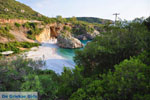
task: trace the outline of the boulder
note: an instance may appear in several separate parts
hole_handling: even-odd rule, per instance
[[[72,49],[75,48],[82,48],[83,46],[83,44],[79,41],[81,40],[77,40],[79,39],[73,37],[70,35],[65,36],[61,34],[61,36],[60,34],[57,38],[57,44],[59,47]]]

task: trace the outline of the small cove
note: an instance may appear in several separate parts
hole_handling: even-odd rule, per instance
[[[61,72],[63,72],[64,65],[65,67],[69,67],[70,69],[74,68],[75,64],[74,60],[73,62],[73,57],[75,56],[74,52],[78,49],[68,49],[60,48],[56,45],[57,41],[54,41],[50,40],[48,41],[43,42],[41,46],[32,48],[31,51],[30,51],[26,53],[27,57],[32,59],[34,60],[43,59],[45,62],[46,63],[44,67],[43,65],[43,70],[48,69],[52,70],[59,74],[61,74]],[[85,46],[89,40],[83,40],[85,41],[81,41],[84,45]],[[81,50],[84,48],[80,48]]]

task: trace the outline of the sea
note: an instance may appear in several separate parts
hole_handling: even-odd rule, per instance
[[[69,60],[73,60],[73,58],[75,55],[75,51],[78,50],[82,50],[88,42],[92,41],[90,40],[81,40],[81,41],[84,45],[84,47],[79,49],[71,49],[59,48],[57,49],[57,53],[63,57]]]

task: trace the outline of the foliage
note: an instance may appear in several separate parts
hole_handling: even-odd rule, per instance
[[[9,39],[15,39],[14,35],[13,35],[8,31],[10,31],[10,27],[8,25],[4,27],[0,26],[0,36],[5,37]]]
[[[77,51],[75,58],[77,65],[74,69],[70,69],[65,67],[63,72],[59,76],[54,72],[50,70],[40,70],[40,68],[46,64],[42,61],[34,61],[30,59],[23,58],[17,57],[15,59],[11,58],[12,59],[4,58],[0,59],[0,91],[37,91],[39,95],[39,100],[149,100],[150,96],[150,51],[149,53],[150,47],[150,37],[149,32],[146,25],[138,19],[131,23],[119,23],[115,26],[111,26],[107,25],[103,27],[106,32],[103,32],[101,36],[96,38],[91,42],[87,44],[83,51]],[[8,47],[17,46],[15,47],[22,46],[27,46],[23,43],[24,44],[18,43],[10,44],[9,43]],[[33,28],[36,26],[32,25],[27,24],[27,28]],[[5,45],[0,44],[0,48],[3,48]]]
[[[150,17],[148,17],[145,21],[144,19],[144,23],[147,27],[150,32]]]
[[[59,87],[58,96],[63,99],[66,99],[71,96],[71,94],[77,90],[81,85],[82,79],[83,81],[83,76],[81,76],[80,71],[81,73],[82,69],[76,66],[76,68],[72,70],[67,68],[64,68],[64,72],[62,72],[62,75],[60,77],[61,80],[60,81],[61,86]]]
[[[15,26],[19,28],[21,25],[19,23],[15,23]]]
[[[35,68],[37,67],[37,63],[40,61],[34,61],[30,59],[25,59],[22,57],[16,57],[15,59],[13,58],[14,59],[2,58],[0,60],[0,90],[3,91],[19,91],[22,83],[24,79],[24,75],[25,77],[26,75],[34,73],[34,70],[31,68]],[[42,67],[43,65],[43,64],[41,65]],[[40,65],[40,63],[38,64]],[[31,65],[33,66],[30,66]]]
[[[0,61],[0,90],[3,91],[37,91],[39,94],[39,98],[44,98],[44,100],[54,100],[57,96],[56,97],[57,88],[59,85],[57,86],[58,82],[57,84],[56,80],[58,76],[53,72],[51,71],[42,71],[38,69],[44,66],[44,62],[40,60],[34,61],[31,59],[26,59],[25,57],[21,57],[20,55],[20,57],[8,59],[9,58],[1,58]]]
[[[84,74],[87,75],[92,75],[88,73],[93,73],[93,74],[106,72],[110,69],[114,69],[113,65],[118,64],[125,59],[129,59],[131,55],[132,56],[135,56],[139,54],[144,50],[148,50],[150,41],[149,42],[150,37],[149,33],[144,25],[140,23],[130,23],[129,25],[122,27],[123,26],[115,27],[109,27],[107,28],[107,32],[103,33],[103,36],[100,36],[98,37],[86,46],[83,51],[81,50],[76,52],[75,61],[76,62],[78,66],[83,66],[85,67]]]
[[[90,23],[103,24],[107,23],[108,22],[113,22],[110,20],[103,19],[92,17],[74,17],[70,18],[66,18],[71,21],[77,21],[75,20],[82,21]]]
[[[80,88],[76,91],[78,92],[73,93],[70,99],[71,100],[144,100],[148,100],[149,96],[150,88],[150,80],[149,75],[150,67],[143,63],[138,59],[134,59],[132,58],[129,60],[125,60],[118,65],[115,65],[115,71],[113,72],[109,72],[106,74],[101,75],[101,78],[98,80],[93,81],[90,83],[89,83],[82,88]]]
[[[79,22],[77,24],[76,22],[73,28],[72,27],[72,32],[75,36],[76,35],[86,34],[87,32],[92,33],[94,32],[94,27],[91,25],[87,23]]]
[[[69,26],[64,26],[63,29],[65,31],[69,31],[70,33],[71,29]]]
[[[50,23],[56,22],[57,21],[56,18],[49,18],[45,16],[44,16],[33,10],[28,6],[25,5],[15,0],[0,0],[0,18],[7,19],[24,19],[33,20],[37,20],[42,21],[47,24]]]
[[[28,19],[37,19],[35,18],[39,16],[37,16],[38,14],[38,13],[34,11],[29,7],[25,5],[14,0],[7,0],[3,1],[5,0],[0,0],[0,18],[13,18]],[[24,12],[21,12],[21,10],[24,10]],[[5,10],[6,9],[8,10]]]
[[[66,19],[59,15],[57,16],[56,17],[58,23],[62,23],[66,22]]]
[[[30,91],[35,92],[33,91],[38,91],[39,94],[43,94],[43,92],[44,92],[42,87],[41,84],[41,83],[38,76],[33,74],[30,75],[30,73],[27,77],[26,75],[24,79],[25,81],[26,82],[22,83],[21,90],[24,91]]]
[[[40,33],[43,29],[42,28],[38,28],[37,25],[37,23],[32,23],[26,22],[28,23],[23,24],[23,27],[25,27],[29,29],[28,33],[27,34],[27,38],[35,40],[36,39],[35,36],[40,34]]]
[[[37,43],[21,42],[11,42],[7,43],[4,43],[6,44],[0,43],[0,52],[7,51],[14,51],[14,53],[19,53],[20,51],[19,47],[20,49],[20,47],[25,48],[30,48],[35,46],[39,46],[39,44]]]

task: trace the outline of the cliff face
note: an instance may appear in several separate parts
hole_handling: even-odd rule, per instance
[[[40,34],[36,36],[36,40],[39,42],[47,41],[48,40],[52,38],[57,38],[57,36],[62,32],[60,31],[64,29],[63,28],[64,24],[60,24],[54,23],[52,24],[46,25],[43,30]]]
[[[36,36],[36,40],[39,42],[41,42],[49,40],[51,38],[51,34],[50,27],[48,26],[45,28],[44,29],[40,34],[41,35]]]
[[[59,47],[66,48],[79,48],[83,47],[83,44],[78,40],[81,39],[79,40],[84,40],[88,39],[87,40],[95,38],[98,34],[99,36],[99,32],[96,30],[94,28],[92,33],[90,33],[83,28],[79,26],[78,26],[77,30],[78,29],[80,29],[82,33],[81,35],[77,35],[77,33],[75,34],[72,33],[73,28],[77,29],[74,27],[76,26],[74,26],[70,24],[63,24],[59,23],[55,23],[53,24],[52,24],[45,26],[43,31],[39,34],[41,35],[36,36],[36,40],[39,42],[47,41],[48,40],[52,38],[57,38],[57,44]]]

